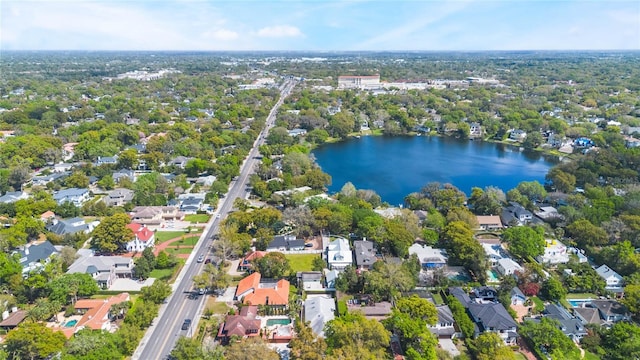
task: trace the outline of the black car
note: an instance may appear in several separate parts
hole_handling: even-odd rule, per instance
[[[185,319],[182,325],[181,329],[184,330],[188,330],[191,324],[192,320],[190,319]]]

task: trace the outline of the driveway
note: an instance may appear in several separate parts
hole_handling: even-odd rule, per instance
[[[440,338],[438,341],[440,347],[451,354],[454,357],[460,355],[460,352],[455,345],[452,339],[448,339]]]
[[[217,297],[215,301],[220,302],[233,303],[233,299],[236,291],[236,287],[232,287],[228,287],[225,291],[223,295]]]
[[[109,287],[109,291],[140,291],[142,287],[146,286],[150,286],[156,280],[153,278],[149,278],[142,282],[137,281],[129,278],[119,278],[114,280],[114,282],[110,288]]]

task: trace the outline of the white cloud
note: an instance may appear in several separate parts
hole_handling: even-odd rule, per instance
[[[303,37],[304,35],[297,27],[288,25],[279,25],[275,26],[269,26],[261,29],[256,33],[260,37],[269,37],[273,38],[282,37]]]
[[[225,29],[219,29],[217,30],[204,32],[202,36],[205,38],[210,38],[223,41],[229,41],[238,39],[239,35],[237,32],[231,30]]]

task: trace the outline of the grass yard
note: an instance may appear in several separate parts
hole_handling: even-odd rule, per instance
[[[586,360],[600,360],[600,357],[597,355],[588,351],[585,351],[585,355],[583,359]]]
[[[178,249],[175,248],[175,246],[171,246],[165,249],[165,251],[169,254],[177,255],[178,254],[189,254],[193,251],[193,247],[191,246],[182,246]]]
[[[174,271],[174,268],[171,268],[167,269],[153,269],[148,277],[155,278],[158,280],[164,281],[168,281],[171,277]]]
[[[568,293],[566,296],[567,299],[597,299],[598,297],[597,295],[590,293]]]
[[[155,245],[160,244],[174,238],[180,237],[186,234],[185,233],[184,231],[156,231],[155,234]]]
[[[185,221],[189,221],[193,224],[200,223],[207,223],[210,218],[210,216],[206,214],[187,214],[189,215],[185,215]]]
[[[544,303],[541,299],[536,296],[534,296],[530,298],[534,304],[534,311],[538,312],[542,312],[544,309],[545,308]]]
[[[434,292],[436,293],[432,293],[432,296],[434,301],[436,305],[439,305],[444,303],[443,299],[440,293],[438,292]]]
[[[181,246],[186,245],[191,246],[195,246],[200,237],[199,235],[197,236],[190,236],[185,238],[183,242],[178,241],[169,246],[170,247],[175,245],[178,244]]]
[[[526,356],[519,352],[515,352],[515,359],[518,360],[525,360],[527,359]]]
[[[212,313],[215,314],[227,314],[230,308],[224,302],[220,302],[216,301],[216,297],[212,296],[209,296],[205,307],[207,309]]]
[[[320,256],[320,254],[285,254],[285,256],[288,260],[292,270],[294,273],[300,271],[312,271],[313,265],[313,261],[315,258]]]

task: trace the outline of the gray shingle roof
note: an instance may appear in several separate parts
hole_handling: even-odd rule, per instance
[[[517,327],[517,324],[509,314],[502,304],[498,303],[481,304],[470,302],[468,305],[468,310],[475,322],[482,326],[481,330],[483,331],[490,328],[494,330],[508,330]]]
[[[23,267],[33,262],[38,262],[46,259],[53,254],[58,252],[55,248],[48,240],[44,242],[39,244],[29,246],[26,250],[21,250],[20,253],[21,257],[20,261]]]

